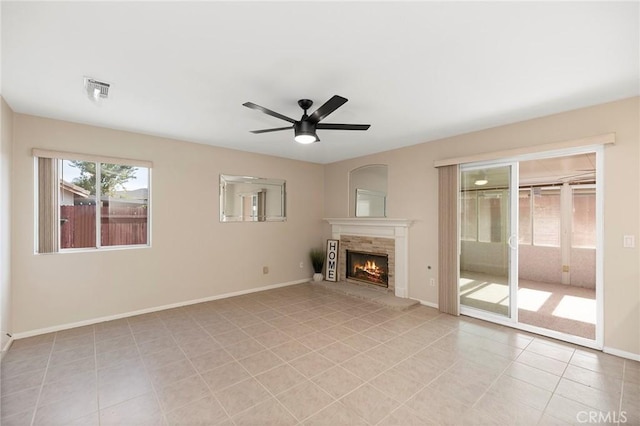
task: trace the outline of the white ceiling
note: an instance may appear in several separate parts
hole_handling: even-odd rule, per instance
[[[638,2],[539,3],[427,2],[15,2],[2,1],[2,96],[16,112],[315,162],[328,163],[640,94],[640,39]],[[336,93],[350,100],[323,122],[372,124],[368,132],[319,130],[320,143],[302,146],[293,141],[293,131],[254,135],[249,130],[285,126],[289,124],[241,106],[247,100],[297,119],[303,113],[295,101],[310,97],[317,107]],[[96,107],[83,92],[83,75],[112,83],[110,99]]]

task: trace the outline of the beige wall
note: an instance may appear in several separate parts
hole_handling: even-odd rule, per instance
[[[12,281],[13,295],[12,314],[14,332],[25,332],[149,308],[308,278],[311,274],[307,253],[309,247],[321,245],[322,239],[330,236],[329,227],[321,217],[349,217],[349,170],[368,164],[389,164],[388,217],[415,219],[410,231],[409,296],[431,303],[437,303],[437,287],[429,286],[429,278],[437,278],[437,172],[432,162],[443,159],[542,144],[616,132],[616,145],[605,147],[605,220],[604,261],[605,347],[640,355],[640,250],[622,248],[622,235],[634,235],[640,241],[640,186],[639,97],[449,138],[324,166],[248,153],[16,114],[13,121],[13,222]],[[152,196],[153,219],[152,248],[142,249],[43,255],[33,255],[34,234],[33,147],[148,160],[154,161]],[[217,183],[219,173],[252,175],[287,179],[287,223],[219,223]],[[2,160],[6,160],[6,141],[12,137],[3,124]],[[269,266],[270,274],[262,276],[262,266]],[[76,270],[72,277],[62,272]],[[302,260],[304,269],[297,267]]]
[[[13,112],[2,98],[0,98],[0,350],[4,349],[9,340],[7,333],[12,333],[11,311],[11,211],[12,157],[12,142]]]
[[[13,167],[13,310],[14,332],[20,333],[171,304],[310,278],[312,271],[308,259],[308,249],[322,244],[323,169],[321,165],[94,127],[16,114],[14,124]],[[153,161],[151,197],[152,209],[152,248],[34,255],[34,160],[30,150],[39,148]],[[287,183],[287,222],[219,223],[218,185],[220,173],[285,179]],[[262,267],[269,266],[269,274],[263,276]]]
[[[429,286],[429,278],[438,278],[437,211],[437,172],[433,165],[436,160],[545,144],[616,132],[616,144],[607,146],[604,155],[604,311],[605,347],[640,355],[640,284],[638,247],[631,249],[621,247],[623,235],[634,235],[640,241],[640,193],[639,189],[640,173],[639,109],[640,97],[620,101],[485,130],[332,164],[325,166],[325,217],[348,217],[348,175],[350,170],[368,164],[388,164],[388,217],[416,220],[409,232],[410,247],[409,296],[437,304],[437,287]],[[325,237],[329,235],[329,227],[325,225]]]

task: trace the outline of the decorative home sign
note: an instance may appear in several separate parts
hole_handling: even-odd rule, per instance
[[[325,280],[335,282],[337,281],[338,250],[339,246],[339,240],[328,239],[327,242],[326,259],[326,263]]]

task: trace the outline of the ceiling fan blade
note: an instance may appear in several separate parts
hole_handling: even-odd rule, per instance
[[[317,109],[315,112],[310,115],[306,121],[313,123],[317,123],[326,117],[349,100],[338,95],[334,95],[334,96]]]
[[[243,106],[260,111],[268,115],[293,123],[297,120],[292,119],[276,112],[263,107],[258,105],[251,102],[247,102],[243,104]]]
[[[290,126],[288,127],[274,128],[270,129],[266,129],[250,131],[252,133],[257,134],[271,132],[286,130],[292,129],[293,127],[294,126]]]
[[[316,129],[320,129],[343,130],[365,130],[369,129],[370,125],[366,124],[348,124],[326,123],[319,123],[316,125]]]

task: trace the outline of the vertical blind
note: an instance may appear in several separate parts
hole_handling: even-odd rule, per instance
[[[38,158],[38,247],[37,249],[38,253],[52,253],[58,251],[58,195],[58,160],[51,158]]]
[[[458,275],[459,264],[458,249],[458,187],[459,165],[450,165],[439,167],[439,192],[438,196],[439,206],[439,221],[438,225],[439,231],[438,239],[439,243],[439,288],[438,305],[441,312],[459,316],[459,298]]]

